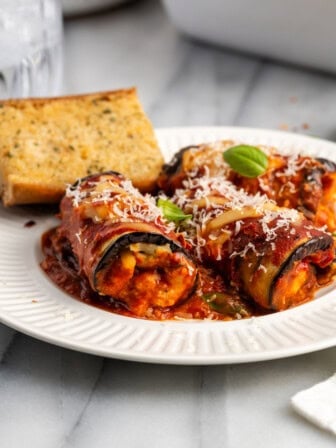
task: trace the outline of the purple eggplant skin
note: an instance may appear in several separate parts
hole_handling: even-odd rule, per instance
[[[183,155],[186,151],[198,147],[195,145],[190,145],[179,150],[174,156],[171,161],[163,165],[162,173],[168,175],[173,175],[178,173],[181,168]],[[317,168],[319,172],[323,171],[332,172],[336,172],[336,163],[328,159],[322,158],[317,158],[315,159],[322,164],[321,168]]]
[[[101,172],[92,174],[90,174],[82,178],[77,179],[71,186],[71,189],[75,189],[82,183],[90,180],[94,181],[100,177],[106,175],[111,175],[121,179],[121,180],[125,179],[123,175],[120,173],[112,170],[108,170],[108,171]]]
[[[328,172],[336,172],[336,163],[328,159],[322,158],[316,158],[317,161],[319,161],[327,173]]]
[[[296,261],[302,260],[320,250],[329,250],[333,245],[333,237],[329,234],[324,234],[324,235],[307,240],[293,250],[288,256],[284,256],[283,262],[279,266],[274,276],[270,281],[269,285],[263,284],[263,296],[265,299],[265,303],[264,307],[274,311],[278,311],[274,305],[273,299],[276,289],[277,283],[293,266]],[[246,264],[247,262],[246,258],[236,256],[230,269],[225,274],[226,277],[232,279],[232,272],[234,272],[235,282],[230,281],[228,285],[236,290],[247,300],[254,301],[253,293],[247,289],[246,290],[243,278],[244,278],[242,270],[246,269],[249,271],[249,275],[244,275],[250,279],[262,264],[267,270],[267,262],[263,256],[259,256],[254,262]]]
[[[183,154],[190,149],[195,148],[197,147],[193,145],[182,148],[178,151],[171,160],[171,161],[163,165],[162,170],[162,174],[169,176],[175,175],[176,174],[181,170],[182,166],[182,162]]]
[[[94,270],[93,276],[94,284],[96,287],[97,276],[98,272],[103,269],[109,264],[111,260],[118,257],[118,255],[122,250],[126,248],[132,244],[140,242],[144,243],[153,244],[160,246],[169,245],[172,252],[181,252],[189,258],[191,257],[186,253],[184,248],[175,242],[161,234],[157,233],[143,232],[131,232],[123,235],[118,238],[111,243],[109,247],[107,247],[98,263],[97,264]]]
[[[295,249],[293,253],[289,256],[279,268],[278,273],[274,277],[272,281],[268,295],[268,299],[270,308],[272,308],[272,300],[275,287],[278,280],[292,268],[293,264],[297,261],[303,260],[310,255],[320,250],[326,250],[333,246],[333,237],[329,234],[325,234],[325,235],[311,239],[304,243],[300,246]]]

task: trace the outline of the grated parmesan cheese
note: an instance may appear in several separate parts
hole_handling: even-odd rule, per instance
[[[211,233],[207,234],[207,226],[212,220],[226,212],[232,210],[242,211],[246,210],[255,210],[255,215],[260,215],[257,219],[261,226],[265,241],[272,252],[275,248],[274,240],[278,237],[280,231],[288,231],[292,234],[296,234],[296,226],[301,220],[301,215],[296,210],[276,207],[274,202],[265,195],[261,194],[252,195],[248,194],[220,176],[210,176],[208,172],[203,177],[188,177],[183,182],[183,188],[177,189],[171,200],[183,210],[193,210],[193,220],[188,221],[188,240],[195,249],[197,258],[202,260],[204,251],[203,249],[208,243],[217,239],[217,235]],[[260,253],[250,240],[241,251],[230,251],[230,240],[227,245],[231,258],[238,256],[243,257],[251,250],[258,256],[263,256],[264,252]],[[233,234],[237,237],[243,228],[244,219],[238,219],[234,222]],[[222,255],[220,249],[215,258],[221,261]],[[195,200],[203,199],[199,204],[195,204]],[[216,202],[216,197],[226,200]],[[220,231],[225,231],[225,226]]]
[[[82,181],[75,185],[69,185],[66,190],[66,196],[72,200],[72,204],[74,208],[82,207],[85,213],[86,209],[90,210],[89,215],[95,222],[107,219],[112,222],[116,221],[127,222],[147,222],[161,227],[166,233],[175,230],[175,224],[169,221],[165,218],[161,209],[156,206],[155,198],[149,195],[143,195],[132,185],[131,181],[107,176],[103,176],[98,182],[92,181],[86,181],[85,188]],[[107,216],[99,214],[99,210],[97,207],[103,203],[106,207]],[[75,236],[79,239],[81,235]]]

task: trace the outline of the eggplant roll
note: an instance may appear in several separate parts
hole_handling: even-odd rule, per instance
[[[177,189],[171,200],[187,213],[193,213],[193,222],[183,224],[189,234],[197,256],[202,262],[208,263],[220,272],[231,288],[255,302],[265,309],[280,311],[311,299],[318,288],[331,279],[334,264],[335,250],[333,237],[328,233],[316,228],[298,211],[277,206],[264,195],[249,195],[221,177],[203,177],[185,179],[183,189]]]
[[[82,179],[68,189],[60,205],[61,224],[57,229],[58,237],[68,239],[77,263],[80,274],[86,276],[92,289],[103,296],[108,296],[125,304],[130,311],[139,316],[145,316],[150,309],[172,307],[184,301],[193,290],[197,274],[196,266],[185,250],[183,238],[174,233],[172,225],[165,220],[151,197],[142,195],[120,173],[108,172]]]
[[[326,225],[330,232],[334,232],[336,228],[336,164],[329,160],[298,155],[284,155],[271,148],[265,147],[259,147],[268,155],[268,167],[265,173],[255,178],[244,177],[230,169],[229,165],[224,161],[223,154],[226,150],[235,145],[234,141],[221,141],[217,142],[184,148],[177,153],[170,163],[165,164],[158,180],[159,187],[168,194],[172,194],[176,188],[180,188],[187,177],[195,177],[205,175],[220,176],[234,183],[238,188],[242,188],[249,194],[261,193],[266,195],[281,207],[294,208],[302,213],[318,227]]]

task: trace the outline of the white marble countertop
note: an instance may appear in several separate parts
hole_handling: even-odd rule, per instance
[[[271,448],[302,446],[306,448],[330,448],[335,446],[335,437],[304,421],[291,409],[290,398],[293,394],[331,376],[336,370],[336,348],[287,359],[241,365],[202,367],[167,366],[135,363],[97,357],[59,348],[21,334],[0,325],[0,446],[4,448],[28,447],[41,448],[169,447],[256,448],[263,446]],[[65,26],[65,56],[66,68],[64,94],[137,86],[144,108],[156,127],[200,125],[239,125],[291,130],[332,139],[336,138],[336,77],[268,61],[189,41],[178,34],[164,14],[159,2],[149,0],[135,3],[101,14],[67,20]]]

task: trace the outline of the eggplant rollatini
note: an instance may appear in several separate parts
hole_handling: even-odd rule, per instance
[[[182,208],[184,212],[193,214],[193,220],[184,224],[185,230],[189,235],[198,258],[203,262],[208,263],[223,275],[230,287],[252,300],[264,308],[276,311],[285,309],[311,299],[318,288],[331,279],[333,262],[335,254],[334,241],[330,234],[313,227],[312,223],[304,218],[298,211],[280,207],[263,195],[249,195],[221,177],[212,177],[204,176],[184,179],[184,188],[176,190],[171,199],[177,205]]]
[[[162,308],[173,307],[186,299],[193,290],[197,274],[197,269],[185,250],[183,238],[176,235],[173,230],[173,226],[166,221],[150,196],[143,196],[121,174],[108,172],[82,179],[68,189],[60,205],[61,224],[56,229],[52,240],[56,254],[61,241],[69,242],[80,275],[85,276],[93,291],[121,302],[133,313],[138,316],[145,316],[154,308]]]
[[[222,154],[236,143],[232,141],[220,141],[218,142],[184,148],[173,158],[171,162],[165,165],[158,181],[159,187],[169,194],[181,186],[185,177],[208,174],[214,176],[220,176],[232,182],[238,187],[250,194],[262,193],[266,195],[281,207],[294,208],[301,212],[318,227],[326,225],[329,231],[334,232],[336,228],[336,164],[328,160],[299,155],[287,155],[278,153],[274,149],[266,147],[260,147],[268,157],[268,166],[265,173],[255,178],[245,177],[233,171],[225,161]]]

